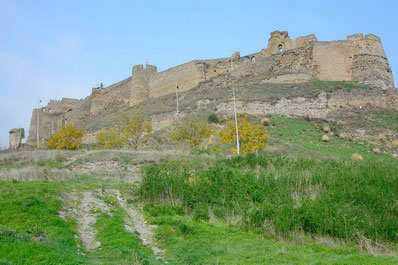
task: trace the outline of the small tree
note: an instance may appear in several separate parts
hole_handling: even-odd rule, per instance
[[[197,146],[201,143],[204,138],[208,138],[211,135],[212,131],[208,123],[201,121],[196,121],[192,119],[184,119],[178,121],[174,128],[170,133],[170,136],[174,142],[181,143],[187,143],[192,148]]]
[[[76,128],[74,125],[69,124],[63,127],[50,138],[46,143],[46,147],[49,149],[57,149],[74,150],[79,149],[83,147],[83,144],[82,139],[84,135],[84,131],[81,129]]]
[[[239,119],[238,124],[239,135],[240,151],[243,153],[249,153],[254,152],[260,149],[263,149],[268,140],[268,137],[265,130],[263,126],[255,124],[249,122],[245,119]],[[227,123],[225,130],[220,132],[220,141],[224,143],[236,143],[236,128],[234,122],[231,121]],[[232,148],[231,152],[237,153],[236,148]]]
[[[211,123],[217,123],[219,122],[219,118],[218,118],[217,114],[213,113],[209,115],[208,118],[208,122]]]
[[[134,109],[131,113],[124,112],[119,115],[116,120],[117,127],[125,139],[126,143],[130,146],[137,150],[142,138],[145,134],[149,134],[152,130],[152,126],[148,118],[146,117],[142,108],[140,107]]]
[[[121,133],[114,129],[109,129],[107,130],[103,129],[96,134],[97,144],[102,148],[106,149],[123,147],[123,146],[126,142],[126,140]]]

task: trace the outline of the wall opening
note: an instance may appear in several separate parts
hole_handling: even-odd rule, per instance
[[[71,112],[73,110],[71,109],[70,109],[66,112]]]
[[[254,63],[256,62],[256,57],[254,56],[251,58],[251,62]]]
[[[284,45],[280,44],[278,45],[279,53],[283,52],[283,46]]]
[[[50,109],[49,107],[48,112],[51,113],[52,111],[51,107]]]

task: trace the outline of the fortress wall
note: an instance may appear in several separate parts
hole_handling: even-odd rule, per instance
[[[201,82],[205,80],[205,74],[204,63],[196,61],[191,61],[191,62],[163,71],[154,75],[149,78],[149,98],[153,98],[162,96],[171,93],[175,93],[177,84],[180,91],[186,91],[191,89],[197,85]]]
[[[69,98],[62,98],[62,100],[49,100],[51,101],[47,104],[48,105],[42,108],[44,108],[46,112],[54,113],[55,112],[66,112],[74,109],[78,107],[82,102],[82,100]]]
[[[311,35],[301,37],[297,37],[296,39],[289,40],[285,43],[284,48],[283,50],[286,51],[293,49],[295,49],[309,46],[318,41],[315,35],[313,34]]]
[[[205,80],[208,80],[222,73],[228,72],[231,68],[232,67],[230,58],[219,58],[221,59],[200,61],[200,62],[204,64],[204,72]]]
[[[335,92],[331,94],[328,100],[328,107],[333,110],[339,109],[352,108],[366,107],[368,106],[373,107],[390,109],[398,111],[398,91],[394,90],[390,90],[385,92],[378,90],[366,90],[360,91],[356,90],[355,93],[351,94],[346,92]]]
[[[393,74],[380,39],[376,36],[372,34],[367,34],[365,39],[359,39],[354,42],[356,49],[353,58],[352,73],[354,81],[355,80],[373,87],[385,90],[394,88]]]
[[[335,41],[331,42],[319,42],[315,43],[313,50],[313,57],[314,65],[317,69],[315,77],[320,80],[329,81],[349,81],[353,80],[352,74],[351,67],[353,63],[353,55],[355,51],[355,47],[353,46],[351,41]]]
[[[90,113],[95,113],[103,109],[106,105],[113,104],[128,104],[130,96],[131,90],[131,76],[115,84],[105,88],[100,89],[94,88],[92,89],[90,109]]]
[[[39,111],[39,117],[40,141],[49,139],[51,136],[63,126],[65,125],[64,114],[60,112],[54,113],[46,112],[41,108],[39,109],[34,109],[32,113],[31,124],[30,123],[29,136],[27,142],[27,144],[31,145],[35,145],[37,142],[37,114]]]

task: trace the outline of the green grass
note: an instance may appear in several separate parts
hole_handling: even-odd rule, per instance
[[[396,162],[385,160],[368,161],[360,164],[347,161],[295,159],[262,153],[258,155],[250,155],[228,159],[218,159],[213,166],[205,168],[185,166],[180,162],[154,164],[146,167],[140,191],[140,197],[148,203],[166,203],[176,208],[184,209],[185,213],[204,220],[209,219],[209,210],[220,218],[240,217],[240,226],[251,228],[261,228],[268,222],[279,235],[287,235],[296,231],[304,231],[310,235],[323,235],[342,239],[346,241],[359,242],[363,237],[376,242],[398,242],[398,166]]]
[[[106,264],[141,264],[145,265],[158,264],[162,264],[154,258],[151,250],[147,247],[143,245],[141,239],[139,239],[137,234],[130,234],[125,230],[124,223],[125,212],[119,208],[117,208],[111,211],[111,215],[105,213],[99,216],[96,225],[96,229],[99,231],[96,237],[98,241],[103,242],[100,248],[90,255],[96,260],[98,260]]]
[[[59,184],[41,181],[36,182],[0,182],[0,264],[84,264],[88,262],[86,258],[79,254],[78,243],[75,237],[75,233],[69,228],[67,223],[58,216],[57,212],[60,208],[61,202],[57,199]],[[48,242],[38,242],[36,238],[42,236],[46,237]]]
[[[21,182],[8,182],[0,181],[0,264],[127,264],[159,264],[154,258],[150,250],[144,246],[136,234],[129,234],[124,227],[124,218],[126,214],[117,204],[109,199],[104,201],[113,206],[112,216],[105,214],[99,215],[96,225],[98,232],[96,239],[102,243],[101,249],[98,249],[94,252],[87,252],[82,248],[82,244],[76,231],[77,227],[76,220],[67,219],[66,221],[59,216],[58,212],[61,208],[62,202],[58,199],[61,193],[73,189],[77,191],[96,189],[101,187],[114,188],[121,190],[129,190],[131,186],[126,184],[122,186],[114,182],[104,182],[99,179],[85,175],[82,175],[72,180],[64,183],[57,183],[45,181]]]
[[[167,247],[166,260],[171,264],[304,264],[348,264],[346,265],[355,264],[398,264],[397,258],[383,256],[374,256],[368,253],[351,248],[342,246],[332,247],[314,243],[313,241],[302,244],[284,243],[265,236],[261,233],[254,231],[244,231],[221,223],[211,224],[206,222],[193,220],[186,216],[180,216],[174,213],[169,210],[163,211],[158,208],[156,211],[149,211],[157,217],[152,217],[152,222],[158,225],[157,235],[163,247]]]
[[[271,141],[270,143],[276,147],[280,153],[294,157],[330,158],[333,159],[343,159],[350,160],[353,153],[359,153],[364,157],[365,161],[377,159],[388,160],[393,161],[394,159],[390,156],[382,154],[376,155],[371,151],[375,146],[365,141],[349,141],[335,136],[331,136],[317,128],[316,129],[316,124],[307,122],[300,118],[295,118],[278,115],[273,115],[269,117],[271,122],[275,124],[275,126],[268,129]],[[322,142],[321,137],[326,134],[329,138],[329,142]],[[339,126],[337,130],[343,130]]]

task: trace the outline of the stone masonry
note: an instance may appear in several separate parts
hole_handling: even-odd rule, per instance
[[[355,81],[380,90],[388,90],[394,88],[392,71],[382,45],[380,38],[372,34],[363,35],[362,33],[347,36],[346,40],[342,40],[326,42],[318,41],[315,35],[304,36],[291,39],[287,31],[275,31],[270,34],[267,48],[249,55],[241,56],[239,52],[232,53],[232,57],[207,60],[194,60],[158,73],[156,65],[135,65],[132,70],[132,76],[108,87],[93,88],[90,96],[83,100],[71,99],[51,100],[46,107],[33,110],[30,129],[27,144],[36,144],[37,118],[39,118],[39,125],[40,139],[47,139],[66,123],[75,123],[85,117],[106,111],[113,106],[123,106],[130,107],[149,99],[159,97],[176,92],[177,87],[181,92],[190,90],[202,83],[211,80],[216,81],[218,76],[226,75],[236,78],[243,78],[247,76],[265,75],[269,77],[262,82],[279,83],[295,83],[306,82],[310,80],[337,81]],[[344,105],[349,103],[338,104],[336,101],[335,105]],[[381,104],[387,104],[384,100]]]
[[[9,146],[10,150],[14,151],[19,149],[21,146],[21,142],[25,137],[25,133],[23,128],[15,128],[9,131]]]

